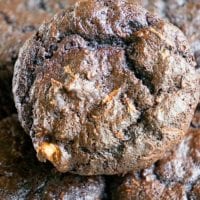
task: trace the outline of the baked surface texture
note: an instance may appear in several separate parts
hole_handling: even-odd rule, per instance
[[[36,31],[43,21],[50,19],[55,13],[68,6],[69,1],[67,0],[12,0],[0,0],[0,63],[0,115],[0,119],[10,115],[12,113],[16,112],[13,101],[11,89],[14,64],[17,58],[20,49],[26,40],[28,38]]]
[[[150,11],[168,20],[172,23],[178,27],[183,31],[190,43],[192,48],[195,53],[196,60],[198,64],[197,66],[200,67],[200,35],[199,31],[200,23],[199,17],[200,19],[200,2],[197,0],[182,0],[184,1],[176,0],[139,0],[140,3],[146,8]]]
[[[88,0],[76,4],[57,15],[49,22],[42,25],[37,33],[24,45],[16,62],[13,83],[13,89],[15,101],[21,123],[25,130],[30,134],[39,159],[43,161],[50,160],[59,171],[77,173],[83,175],[112,174],[125,173],[129,171],[140,169],[150,165],[161,157],[165,149],[170,149],[183,138],[185,132],[188,128],[199,98],[199,83],[195,67],[195,63],[186,38],[180,30],[171,24],[162,20],[151,14],[138,5],[125,1],[112,0],[92,1]]]
[[[195,116],[193,119],[192,126],[185,137],[183,141],[173,150],[167,152],[163,158],[150,167],[137,173],[126,176],[122,182],[118,187],[115,184],[113,195],[113,199],[128,200],[141,200],[145,199],[150,200],[169,200],[173,199],[182,200],[198,200],[200,196],[200,155],[199,157],[200,149],[200,121],[199,112],[196,112]]]
[[[75,175],[64,174],[60,174],[53,170],[51,166],[42,164],[37,160],[36,156],[29,137],[25,134],[18,121],[16,116],[13,115],[0,121],[0,193],[0,198],[5,200],[18,199],[25,200],[32,199],[36,200],[45,199],[51,200],[56,199],[60,200],[62,199],[66,199],[68,200],[73,199],[80,200],[78,199],[92,200],[103,199],[105,196],[105,185],[103,177],[82,177]]]

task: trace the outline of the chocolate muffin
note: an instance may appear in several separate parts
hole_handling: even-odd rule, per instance
[[[64,172],[70,171],[82,175],[117,174],[139,169],[150,165],[161,157],[165,149],[169,149],[177,143],[183,136],[189,125],[199,97],[199,83],[196,75],[195,64],[187,42],[181,31],[174,26],[156,17],[141,7],[128,1],[89,0],[83,2],[79,2],[73,6],[57,15],[48,23],[43,24],[38,31],[23,47],[16,63],[13,82],[13,89],[16,106],[18,110],[20,120],[25,130],[30,134],[39,159],[43,161],[48,160],[52,162],[59,171]]]
[[[24,133],[19,123],[16,118],[16,116],[13,116],[0,121],[0,193],[1,199],[7,200],[14,199],[46,199],[50,200],[57,199],[69,199],[79,199],[92,200],[103,199],[105,195],[105,190],[104,192],[105,185],[103,177],[81,177],[73,175],[67,175],[60,174],[56,172],[48,165],[44,165],[38,162],[35,156],[35,154],[28,136]]]
[[[0,41],[0,85],[0,119],[7,116],[11,113],[15,112],[15,109],[13,101],[11,89],[12,81],[13,67],[19,52],[19,48],[23,45],[26,39],[35,32],[44,20],[48,20],[50,17],[63,8],[68,6],[68,0],[56,0],[58,1],[50,0],[0,0]]]
[[[172,151],[167,152],[164,157],[149,168],[141,171],[137,173],[131,175],[127,175],[121,183],[113,189],[113,199],[128,200],[141,200],[145,199],[150,200],[165,200],[170,199],[185,200],[187,199],[198,200],[200,196],[200,158],[199,154],[200,150],[200,128],[193,128],[188,131],[186,136],[182,142]],[[200,127],[200,120],[197,125],[197,121],[199,113],[196,113],[194,120],[197,126],[196,127]]]

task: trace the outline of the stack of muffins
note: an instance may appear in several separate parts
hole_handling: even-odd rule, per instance
[[[79,1],[57,0],[0,0],[0,121],[0,199],[25,199],[110,200],[133,200],[200,199],[200,114],[199,97],[200,35],[197,30],[200,25],[200,2],[192,0],[141,0],[135,1],[115,0],[83,0]],[[190,50],[187,40],[191,46]],[[140,4],[148,10],[142,8]]]

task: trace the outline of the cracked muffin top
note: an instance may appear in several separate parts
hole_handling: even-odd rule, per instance
[[[16,106],[18,110],[20,120],[25,130],[30,134],[39,159],[43,161],[50,160],[59,171],[76,173],[84,175],[107,174],[117,174],[139,169],[150,165],[161,157],[166,149],[170,149],[182,138],[190,123],[199,97],[199,82],[196,74],[195,63],[186,38],[180,30],[171,24],[160,19],[138,5],[128,1],[100,0],[89,0],[79,2],[57,15],[50,21],[42,25],[39,30],[23,47],[16,63],[13,81],[13,90]]]

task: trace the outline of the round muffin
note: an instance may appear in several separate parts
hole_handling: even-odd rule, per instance
[[[28,38],[36,31],[43,21],[51,17],[57,12],[62,9],[68,6],[71,1],[65,0],[56,0],[58,1],[50,0],[0,0],[0,42],[0,104],[0,119],[10,115],[12,113],[16,112],[12,96],[12,79],[14,64],[18,56],[19,50],[26,40]]]
[[[45,199],[51,200],[56,199],[60,200],[63,199],[81,199],[90,200],[103,199],[105,196],[105,187],[104,178],[100,177],[79,177],[81,176],[59,174],[54,171],[49,165],[45,165],[38,162],[35,155],[35,152],[31,144],[29,137],[25,134],[18,121],[16,116],[11,116],[0,121],[0,176],[0,195],[1,199],[7,200],[16,199],[32,199],[36,200]]]
[[[127,1],[89,0],[79,2],[57,15],[48,23],[43,24],[38,31],[23,47],[16,63],[13,81],[13,92],[20,120],[25,130],[30,134],[39,159],[43,161],[48,160],[52,162],[59,171],[76,173],[84,175],[109,174],[117,174],[139,169],[150,165],[161,157],[165,149],[169,149],[181,139],[188,128],[199,97],[199,83],[196,73],[194,60],[185,37],[179,29],[151,14],[140,6]]]
[[[200,129],[194,129],[189,131],[187,135],[180,145],[172,151],[167,153],[164,158],[160,160],[156,163],[150,168],[141,171],[141,172],[126,176],[121,184],[113,190],[112,200],[117,200],[157,200],[172,200],[170,199],[185,200],[190,199],[195,200],[199,199],[200,195],[200,155],[199,157],[200,149]]]

